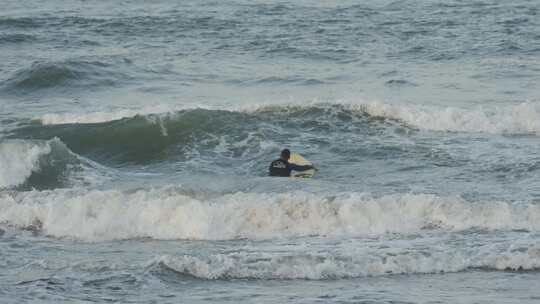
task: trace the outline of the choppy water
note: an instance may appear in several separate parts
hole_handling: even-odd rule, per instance
[[[540,299],[540,85],[540,1],[291,1],[157,1],[48,1],[44,3],[4,0],[0,14],[0,281],[0,303],[108,302],[213,303],[538,303]],[[303,154],[320,168],[315,178],[294,180],[267,177],[267,166],[284,146]]]

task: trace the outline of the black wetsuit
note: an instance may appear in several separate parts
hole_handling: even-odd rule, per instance
[[[311,169],[313,169],[313,165],[308,165],[302,166],[290,163],[286,160],[280,158],[280,159],[275,160],[270,164],[269,169],[269,175],[272,176],[289,177],[291,173],[291,171],[303,171]]]

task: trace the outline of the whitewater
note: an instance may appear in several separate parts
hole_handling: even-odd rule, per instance
[[[6,0],[0,13],[0,269],[0,303],[231,303],[537,303],[540,299],[540,110],[540,5],[533,1],[365,1],[317,2],[250,1],[70,2],[55,0],[37,6],[31,2]],[[305,156],[320,169],[312,179],[269,178],[268,166],[284,147]]]

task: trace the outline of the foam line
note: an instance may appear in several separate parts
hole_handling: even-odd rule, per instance
[[[131,192],[124,192],[116,190],[75,190],[33,191],[21,193],[6,193],[0,196],[0,221],[12,226],[23,228],[38,225],[43,233],[56,237],[69,237],[87,241],[94,241],[148,237],[159,239],[224,240],[241,238],[260,239],[319,235],[373,236],[391,233],[416,233],[426,230],[436,229],[459,231],[474,228],[486,230],[508,230],[519,229],[531,231],[540,231],[540,206],[533,203],[516,204],[504,202],[469,202],[455,198],[443,198],[432,195],[416,195],[410,194],[383,196],[376,198],[358,193],[343,194],[336,197],[325,197],[303,192],[293,192],[280,194],[242,193],[229,194],[206,200],[197,199],[182,193],[181,188],[165,187]]]
[[[377,251],[363,250],[350,254],[289,254],[285,256],[277,254],[240,252],[231,254],[214,254],[207,257],[186,255],[180,256],[167,255],[156,258],[151,264],[161,266],[176,272],[198,278],[211,280],[234,279],[304,279],[315,280],[342,279],[373,276],[404,274],[420,274],[458,272],[474,269],[479,269],[497,271],[518,270],[523,271],[540,269],[540,247],[528,244],[529,249],[519,252],[508,250],[500,250],[488,245],[482,245],[471,251],[448,248],[441,250],[434,249],[430,252],[406,249],[398,252],[381,250]]]

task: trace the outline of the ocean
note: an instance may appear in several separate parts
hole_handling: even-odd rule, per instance
[[[540,303],[540,24],[540,0],[445,0],[283,1],[273,0],[45,1],[1,0],[0,19],[0,303],[510,303]],[[268,167],[284,147],[307,157],[319,170],[312,179],[268,177]]]

